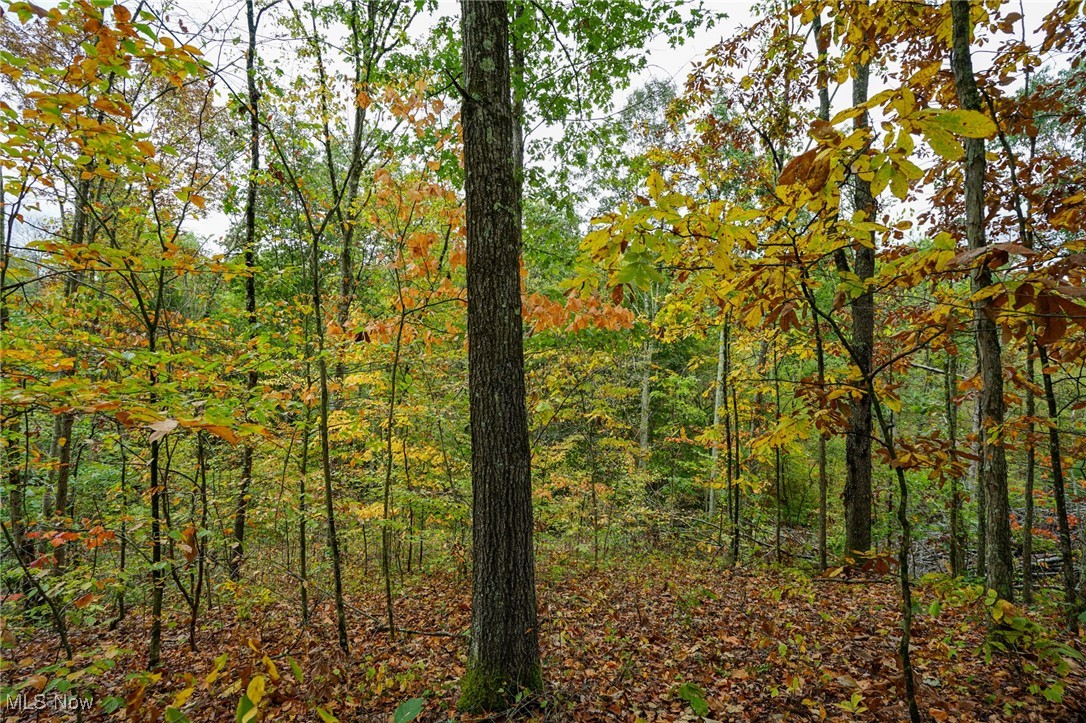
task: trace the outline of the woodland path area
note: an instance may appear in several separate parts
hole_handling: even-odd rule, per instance
[[[180,620],[164,637],[162,678],[145,686],[125,677],[140,670],[140,656],[118,651],[140,649],[147,626],[146,616],[130,616],[114,634],[76,634],[77,649],[97,652],[118,662],[102,679],[101,696],[142,697],[135,720],[152,720],[181,695],[191,721],[233,721],[239,695],[257,674],[266,676],[264,720],[311,720],[315,705],[343,721],[392,721],[395,709],[414,698],[423,701],[419,720],[662,721],[703,720],[736,721],[894,721],[906,718],[895,651],[900,624],[894,578],[857,570],[818,580],[793,570],[724,570],[708,561],[646,555],[607,561],[596,567],[577,553],[551,552],[540,565],[539,586],[542,650],[547,687],[541,698],[527,698],[512,711],[488,716],[465,716],[454,712],[467,642],[455,633],[467,630],[470,615],[469,582],[464,578],[434,570],[408,579],[396,603],[403,628],[445,635],[400,634],[391,642],[385,629],[360,611],[381,611],[383,592],[377,584],[349,595],[349,625],[352,653],[346,660],[335,646],[335,612],[328,599],[318,603],[309,628],[296,625],[297,612],[278,602],[245,606],[249,620],[233,620],[230,605],[218,605],[206,614],[198,639],[203,653],[189,653]],[[1086,678],[1070,676],[1060,704],[1028,691],[1034,679],[1022,672],[1030,656],[998,657],[986,665],[981,655],[987,612],[981,601],[951,603],[944,600],[936,615],[918,614],[912,630],[920,709],[934,721],[1078,721],[1086,714]],[[27,659],[10,674],[26,676],[55,640],[44,634],[13,649],[11,660]],[[940,597],[934,587],[918,586],[915,599],[928,612]],[[69,720],[14,716],[3,720]]]

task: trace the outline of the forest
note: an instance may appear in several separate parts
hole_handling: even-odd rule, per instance
[[[1086,2],[1078,0],[171,0],[0,0],[0,470],[0,719],[7,721],[324,721],[1086,721]]]

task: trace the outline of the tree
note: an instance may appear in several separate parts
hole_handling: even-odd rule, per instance
[[[246,199],[244,217],[244,258],[247,275],[245,285],[246,311],[250,337],[255,333],[257,324],[255,275],[256,237],[257,176],[260,169],[260,136],[259,95],[256,76],[256,37],[259,17],[254,8],[254,0],[246,0],[246,18],[248,42],[246,53],[246,69],[247,107],[249,119],[249,170],[246,188]],[[237,581],[244,556],[244,536],[253,468],[253,446],[247,443],[242,450],[242,468],[240,486],[235,509],[234,528],[234,544],[230,561],[230,578]],[[251,396],[257,384],[258,374],[255,368],[250,368],[246,376],[246,388]]]
[[[542,687],[535,587],[530,449],[525,401],[520,283],[521,217],[521,186],[515,172],[514,123],[510,83],[508,7],[504,1],[482,2],[463,1],[462,8],[464,91],[462,114],[466,195],[469,386],[473,504],[473,592],[471,640],[459,706],[465,710],[487,710],[507,704],[520,689],[538,690]]]
[[[852,399],[845,458],[847,474],[844,492],[845,539],[845,554],[868,551],[871,546],[872,506],[872,402],[866,389],[862,389]],[[851,343],[856,355],[857,373],[866,378],[871,375],[873,360],[875,303],[874,293],[868,285],[875,272],[875,235],[873,230],[857,240],[853,257],[853,271],[865,288],[851,301],[852,317],[852,332]],[[853,72],[853,105],[860,108],[867,102],[871,59],[867,48],[863,46],[856,49],[859,57]],[[870,181],[857,174],[852,180],[852,201],[854,213],[862,213],[864,221],[874,222],[876,208]],[[865,111],[855,118],[854,126],[857,130],[870,128],[869,114]],[[847,270],[842,253],[836,255],[840,272]]]
[[[982,460],[978,482],[984,489],[986,506],[985,529],[986,550],[985,575],[989,587],[996,590],[1003,599],[1011,600],[1013,596],[1013,564],[1011,550],[1006,454],[1003,442],[999,437],[1004,420],[1003,377],[999,332],[991,310],[991,300],[978,294],[992,285],[992,273],[986,264],[978,264],[972,274],[973,306],[978,364],[982,383],[980,395],[981,444]],[[964,142],[966,236],[970,250],[982,250],[986,246],[985,229],[985,141],[980,138],[966,138]],[[965,110],[979,112],[983,109],[973,70],[970,47],[972,28],[969,0],[953,0],[951,4],[953,36],[952,65],[960,106]]]

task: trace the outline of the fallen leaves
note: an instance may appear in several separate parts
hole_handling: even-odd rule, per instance
[[[653,557],[607,561],[598,569],[574,556],[551,554],[538,564],[541,641],[547,689],[543,700],[526,700],[515,717],[545,721],[633,721],[900,720],[905,717],[896,649],[900,627],[894,585],[817,585],[798,572],[725,570],[704,560]],[[396,720],[444,721],[455,707],[466,658],[465,637],[401,633],[392,641],[377,621],[355,614],[350,625],[353,656],[347,660],[338,652],[331,603],[320,599],[307,629],[297,626],[297,603],[284,592],[274,603],[253,610],[251,622],[240,624],[232,607],[221,604],[201,617],[200,653],[189,653],[182,630],[165,640],[163,679],[136,686],[125,677],[139,672],[140,656],[126,654],[102,681],[99,701],[127,698],[130,707],[171,709],[194,720]],[[916,590],[918,605],[939,615],[917,615],[913,641],[920,707],[935,721],[1074,720],[1086,707],[1086,684],[1072,676],[1064,680],[1059,703],[1043,685],[1031,692],[1031,679],[1006,655],[985,664],[980,650],[989,616],[983,608],[933,604],[935,594],[923,585]],[[406,579],[396,601],[397,620],[402,629],[457,632],[467,629],[470,617],[470,586],[465,578],[438,571]],[[8,675],[33,687],[50,683],[30,676],[49,658],[45,634],[36,643],[22,643],[28,653]],[[383,609],[383,590],[374,577],[348,599],[353,610],[378,612]],[[139,649],[147,620],[130,616],[115,634],[116,648]],[[76,646],[104,645],[105,630],[77,630]]]

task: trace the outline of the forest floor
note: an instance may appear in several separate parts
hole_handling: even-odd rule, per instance
[[[816,580],[795,571],[766,569],[729,571],[707,561],[651,556],[617,558],[597,565],[576,556],[549,553],[540,561],[538,577],[546,694],[492,720],[601,721],[734,721],[907,721],[897,650],[900,618],[897,587],[889,576],[860,579],[846,570],[844,579]],[[383,590],[376,582],[350,596],[350,657],[338,652],[332,603],[321,600],[308,627],[300,626],[297,608],[284,600],[261,604],[239,588],[246,615],[222,601],[202,616],[198,653],[189,652],[184,616],[172,617],[165,634],[161,678],[138,673],[145,658],[146,618],[131,614],[114,633],[101,628],[72,630],[72,642],[85,656],[69,669],[83,669],[95,657],[109,656],[117,664],[94,680],[76,677],[99,706],[83,720],[175,721],[177,709],[194,722],[233,721],[243,691],[254,693],[264,721],[318,720],[318,705],[331,721],[392,721],[394,709],[416,697],[423,706],[417,721],[480,720],[454,714],[470,616],[469,583],[461,576],[436,570],[407,578],[396,599],[397,627],[435,634],[400,634],[392,641],[376,616],[384,609]],[[939,604],[934,586],[919,586],[913,646],[920,709],[927,721],[1086,721],[1086,675],[1076,662],[1062,678],[1047,669],[1029,673],[1037,657],[1030,652],[996,653],[987,664],[981,651],[989,612],[981,602]],[[43,630],[5,652],[4,684],[24,682],[59,656],[55,637]],[[74,714],[53,715],[0,709],[0,720],[75,720]],[[106,717],[99,708],[110,695],[127,698],[127,706]],[[29,684],[26,691],[50,690],[48,673]]]

